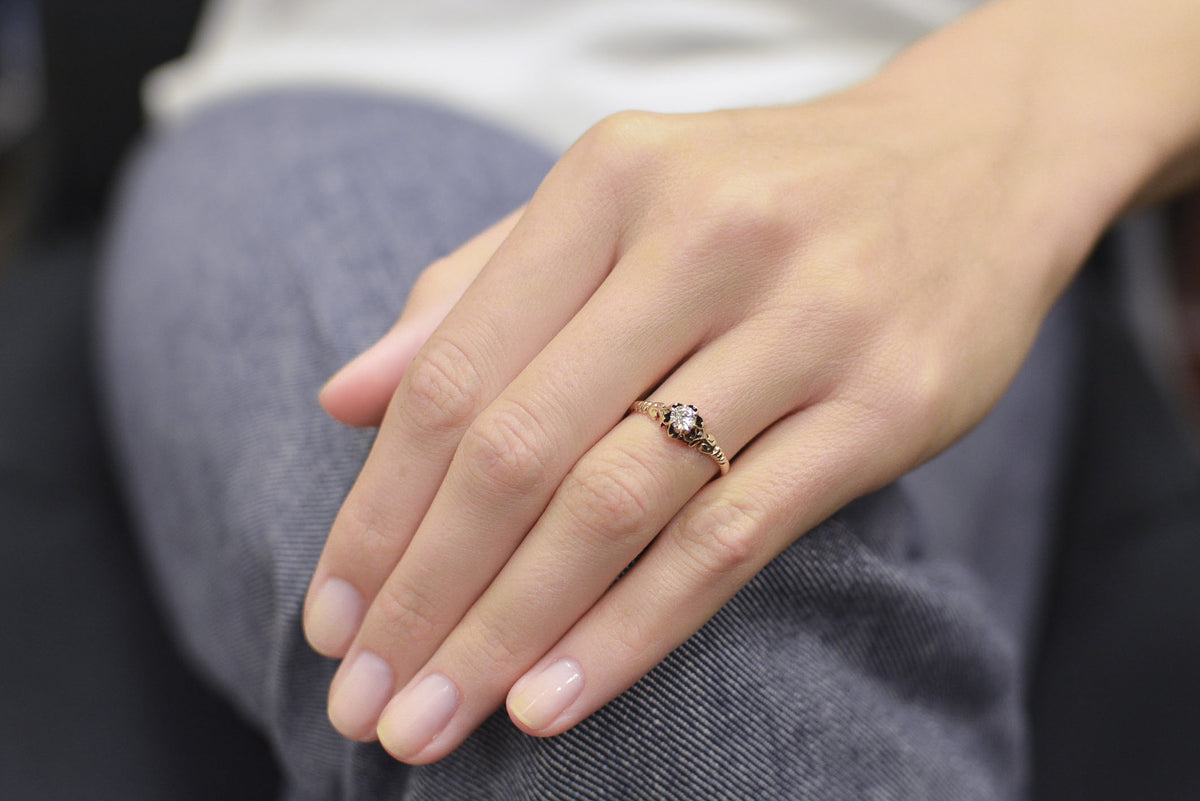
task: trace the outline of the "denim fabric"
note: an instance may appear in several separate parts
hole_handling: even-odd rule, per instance
[[[327,420],[314,401],[321,382],[392,323],[418,270],[527,198],[553,160],[502,131],[431,106],[368,96],[316,92],[258,95],[226,103],[154,137],[127,172],[108,243],[100,317],[100,354],[112,430],[148,562],[180,643],[197,665],[269,736],[284,769],[290,799],[880,799],[1015,799],[1023,796],[1027,772],[1023,693],[1030,626],[1036,613],[1066,435],[1075,318],[1069,304],[1056,309],[1017,383],[989,418],[951,451],[885,490],[862,499],[805,536],[764,570],[705,627],[627,693],[564,736],[528,738],[497,714],[447,760],[412,769],[392,761],[379,747],[342,741],[324,719],[325,692],[335,665],[306,648],[299,623],[303,593],[331,521],[370,445],[370,436]]]

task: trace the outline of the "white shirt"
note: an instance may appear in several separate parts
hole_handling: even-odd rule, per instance
[[[865,80],[905,45],[974,6],[974,0],[427,0],[215,0],[206,14],[189,55],[157,71],[148,79],[144,98],[152,118],[165,122],[215,101],[246,92],[296,86],[353,88],[425,98],[486,118],[562,149],[606,114],[629,108],[671,112],[799,102]]]

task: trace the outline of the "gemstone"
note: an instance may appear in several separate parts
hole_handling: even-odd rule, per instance
[[[673,429],[677,435],[684,436],[688,434],[696,424],[697,418],[697,409],[692,406],[687,406],[680,404],[675,404],[670,411],[670,421]]]

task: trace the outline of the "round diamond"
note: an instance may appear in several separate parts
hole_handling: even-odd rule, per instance
[[[688,434],[695,425],[697,417],[697,411],[695,407],[677,404],[671,407],[670,414],[670,420],[673,430],[680,436],[684,436]]]

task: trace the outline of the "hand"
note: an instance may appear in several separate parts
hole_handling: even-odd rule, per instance
[[[375,733],[395,757],[420,764],[445,756],[506,698],[516,725],[538,736],[562,733],[628,687],[694,631],[776,554],[847,501],[886,483],[947,446],[985,414],[1012,378],[1048,308],[1108,220],[1130,195],[1125,183],[1094,178],[1085,202],[1062,204],[1066,168],[1023,103],[1024,93],[956,94],[953,73],[946,82],[884,79],[809,106],[681,116],[621,114],[592,129],[555,167],[526,209],[441,264],[448,275],[477,276],[440,322],[447,301],[421,325],[410,318],[325,392],[325,403],[349,417],[370,423],[401,371],[373,451],[337,518],[310,589],[304,625],[316,650],[345,660],[330,690],[330,717],[344,735],[367,740]],[[734,461],[731,473],[714,481],[713,460],[679,445],[643,416],[625,414],[632,400],[644,398],[697,404],[712,435]]]

